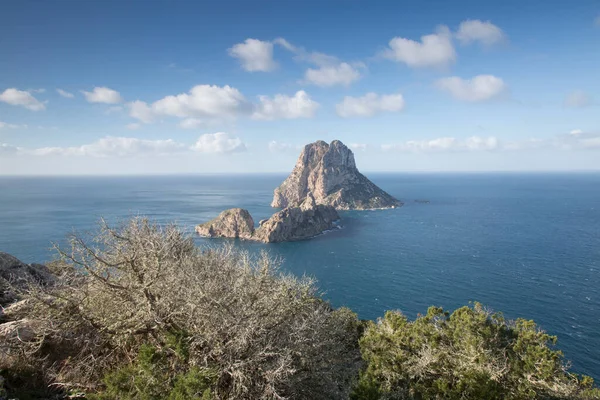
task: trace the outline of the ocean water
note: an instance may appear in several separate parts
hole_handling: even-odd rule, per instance
[[[511,318],[522,317],[535,320],[542,328],[559,337],[558,345],[572,362],[574,370],[600,380],[600,174],[368,174],[374,182],[406,203],[404,207],[392,210],[342,212],[342,228],[307,241],[266,245],[236,241],[236,245],[255,251],[265,249],[284,260],[284,269],[298,275],[306,274],[315,277],[324,295],[335,306],[350,306],[361,318],[376,319],[389,309],[399,309],[412,318],[432,304],[451,310],[474,301],[479,301]],[[256,221],[271,215],[270,203],[273,189],[284,179],[284,175],[217,176],[0,178],[0,250],[10,253],[27,262],[43,262],[52,258],[51,242],[63,243],[67,233],[92,231],[100,216],[114,222],[136,215],[144,215],[161,222],[175,222],[192,233],[194,225],[212,218],[228,207],[248,208]],[[208,239],[197,238],[198,245],[207,244]],[[414,199],[428,199],[428,204],[416,203]],[[210,240],[211,245],[223,240]]]

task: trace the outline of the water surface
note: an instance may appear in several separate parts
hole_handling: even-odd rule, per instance
[[[574,369],[600,379],[600,181],[600,174],[368,174],[373,181],[391,194],[405,201],[406,206],[393,210],[342,212],[342,229],[308,241],[267,245],[237,242],[238,246],[257,251],[265,248],[273,255],[284,259],[284,269],[298,275],[306,274],[316,277],[327,298],[336,306],[349,306],[363,318],[376,319],[388,309],[400,309],[412,318],[432,304],[453,309],[477,300],[511,318],[523,317],[534,319],[547,331],[559,336],[559,345],[573,362]],[[273,211],[269,206],[274,188],[284,179],[285,175],[222,175],[218,176],[0,178],[0,251],[6,251],[27,262],[41,262],[52,258],[51,241],[61,242],[73,230],[90,231],[100,216],[116,222],[134,215],[145,215],[161,222],[175,222],[191,232],[194,225],[212,218],[228,207],[248,208],[256,221],[270,216]],[[414,199],[428,199],[428,204],[415,203]],[[196,238],[199,244],[205,244],[207,239]]]

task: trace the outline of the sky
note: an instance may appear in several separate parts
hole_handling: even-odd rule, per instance
[[[138,174],[290,172],[304,144],[320,140],[340,140],[353,149],[359,169],[366,171],[551,171],[600,170],[600,2],[596,0],[558,1],[380,1],[376,0],[232,1],[33,1],[3,1],[0,6],[0,175]]]

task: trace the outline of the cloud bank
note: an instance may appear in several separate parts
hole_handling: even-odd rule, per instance
[[[100,158],[117,157],[160,156],[194,152],[222,154],[246,151],[246,145],[238,138],[222,131],[217,133],[201,135],[195,143],[188,145],[170,139],[162,140],[148,140],[131,137],[119,137],[107,136],[91,143],[79,146],[63,147],[45,147],[33,149],[21,148],[4,143],[0,143],[0,156],[37,156],[88,157]]]

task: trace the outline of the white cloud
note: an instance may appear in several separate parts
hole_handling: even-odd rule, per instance
[[[190,118],[183,120],[179,123],[179,127],[185,129],[195,129],[206,126],[206,124],[203,120],[195,118]]]
[[[249,116],[254,119],[270,120],[279,119],[308,118],[313,116],[319,104],[311,99],[309,95],[303,90],[299,91],[292,97],[286,95],[278,94],[273,97],[265,96],[259,96],[256,105],[250,102],[235,88],[228,86],[199,85],[192,88],[189,93],[184,93],[174,96],[167,96],[151,104],[138,100],[127,104],[130,116],[144,123],[151,123],[161,116],[171,116],[183,119],[178,125],[185,129],[191,129],[203,126],[208,126],[216,122],[222,122],[228,119],[234,119],[240,116]]]
[[[59,95],[66,98],[73,98],[74,96],[74,94],[59,88],[56,89],[56,90]]]
[[[295,46],[290,43],[286,40],[282,38],[277,38],[272,42],[281,46],[295,55],[295,60],[310,63],[320,67],[328,66],[332,66],[340,63],[339,58],[324,53],[316,52],[309,52],[301,47]]]
[[[45,104],[36,99],[33,95],[27,91],[22,91],[15,88],[7,88],[4,92],[0,94],[0,101],[10,104],[10,105],[21,106],[33,111],[40,111],[45,109]]]
[[[576,135],[574,136],[582,134],[584,132],[580,129],[574,129],[576,130],[572,130],[568,133],[571,135]]]
[[[459,100],[471,102],[478,102],[490,100],[496,98],[505,92],[507,86],[502,79],[491,75],[478,75],[471,79],[464,79],[455,76],[440,79],[436,82],[436,86],[440,89],[449,93],[454,97]]]
[[[425,67],[443,67],[448,65],[456,60],[456,53],[451,39],[451,35],[447,27],[441,26],[437,33],[428,35],[422,36],[420,42],[405,38],[395,37],[389,41],[389,47],[382,53],[383,57],[399,62],[404,63],[410,67],[416,68]]]
[[[154,121],[155,115],[151,107],[149,107],[147,103],[139,100],[137,100],[127,104],[129,111],[129,115],[134,118],[144,123],[150,123]]]
[[[290,51],[295,53],[299,50],[298,49],[296,46],[294,46],[285,39],[283,38],[276,38],[273,42],[273,43],[281,45],[281,46]]]
[[[489,21],[473,20],[468,20],[461,22],[458,32],[456,34],[457,39],[464,44],[469,44],[475,42],[479,42],[485,46],[491,46],[495,44],[503,42],[505,40],[506,36],[501,29]]]
[[[46,91],[46,89],[44,88],[40,88],[36,89],[29,89],[28,92],[39,93],[45,93]]]
[[[581,90],[575,90],[567,95],[565,98],[564,103],[565,106],[575,108],[581,108],[586,107],[592,104],[592,98],[585,92]]]
[[[354,67],[349,64],[344,62],[334,66],[324,66],[317,69],[309,68],[305,73],[305,81],[316,85],[325,87],[339,85],[347,86],[360,78],[361,76],[360,72]]]
[[[223,132],[219,132],[212,134],[203,134],[191,148],[194,151],[206,153],[230,153],[246,151],[246,146],[240,139]]]
[[[353,63],[341,62],[337,57],[318,52],[307,52],[304,48],[295,46],[282,38],[277,38],[272,42],[281,46],[291,52],[295,55],[294,59],[297,61],[306,62],[316,66],[319,68],[309,68],[305,73],[303,82],[325,87],[340,85],[347,86],[361,78],[361,74],[358,68],[366,68],[363,63]]]
[[[356,151],[366,151],[368,147],[368,145],[363,143],[350,143],[349,146],[352,149]]]
[[[239,43],[228,49],[229,55],[239,59],[243,68],[247,71],[252,72],[258,71],[267,72],[274,70],[277,66],[273,59],[273,43],[250,38],[247,38],[244,43]]]
[[[452,137],[443,137],[430,140],[413,140],[398,144],[388,144],[382,145],[382,150],[387,151],[414,152],[434,152],[457,151],[490,151],[500,149],[500,144],[497,138],[493,137],[482,138],[484,137],[473,136],[463,140]]]
[[[112,137],[108,136],[90,144],[74,147],[53,147],[39,148],[26,153],[38,156],[79,156],[102,157],[124,157],[148,155],[166,155],[184,151],[188,148],[184,145],[176,142],[170,139],[166,140],[144,140],[136,138],[126,137]]]
[[[1,121],[0,122],[0,129],[16,129],[27,128],[28,126],[24,124],[22,125],[8,123]]]
[[[141,128],[141,124],[139,123],[131,123],[126,125],[127,129],[132,130],[136,130]]]
[[[381,112],[401,112],[405,105],[405,102],[402,94],[379,95],[375,93],[368,93],[364,96],[358,97],[345,96],[342,102],[336,105],[336,110],[338,115],[345,118],[352,117],[370,117]]]
[[[184,93],[174,96],[167,96],[162,99],[157,101],[152,104],[152,110],[155,114],[179,117],[181,118],[204,117],[235,117],[241,113],[249,111],[251,107],[242,94],[236,89],[227,85],[222,87],[214,85],[197,85],[190,90],[189,93]]]
[[[85,96],[86,100],[91,103],[95,103],[114,104],[121,103],[123,100],[119,92],[109,88],[105,87],[94,87],[93,92],[81,91]]]
[[[278,94],[271,98],[267,96],[259,96],[259,100],[260,104],[257,105],[251,118],[262,120],[285,119],[310,118],[314,116],[319,105],[316,101],[312,100],[308,94],[304,91],[300,90],[292,97],[286,95]]]
[[[268,147],[269,151],[275,153],[288,151],[294,149],[294,146],[290,144],[278,142],[273,140],[268,143]]]

